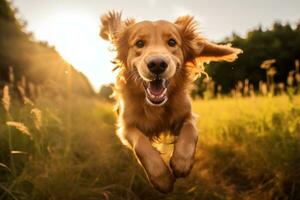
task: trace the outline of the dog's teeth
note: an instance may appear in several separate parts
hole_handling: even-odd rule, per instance
[[[150,98],[159,100],[160,99],[165,97],[167,90],[167,89],[166,87],[160,95],[153,95],[150,90],[151,89],[147,88],[147,92]]]
[[[163,79],[162,82],[163,87],[166,87],[166,79]]]

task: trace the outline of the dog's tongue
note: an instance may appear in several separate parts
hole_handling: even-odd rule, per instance
[[[163,84],[162,80],[154,80],[156,81],[151,81],[149,84],[149,90],[152,95],[158,96],[162,94],[164,92],[165,88],[163,85]]]

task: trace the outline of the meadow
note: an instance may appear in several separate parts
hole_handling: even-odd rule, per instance
[[[113,103],[109,102],[109,97],[112,91],[111,85],[102,85],[100,92],[95,91],[86,76],[77,70],[79,66],[72,66],[58,51],[60,44],[49,41],[39,41],[35,36],[38,32],[30,32],[23,15],[23,7],[17,8],[12,0],[0,0],[0,200],[234,200],[300,200],[300,63],[299,59],[300,45],[300,23],[276,21],[268,26],[249,27],[247,34],[241,36],[235,33],[223,39],[220,44],[230,43],[244,52],[235,63],[210,63],[205,70],[211,79],[201,78],[197,80],[192,94],[193,98],[201,98],[193,100],[193,111],[198,115],[199,139],[196,155],[196,162],[190,175],[186,178],[177,180],[173,192],[169,194],[161,194],[151,187],[141,167],[130,150],[121,144],[115,133],[115,116]],[[44,13],[42,7],[26,2],[32,13],[40,14],[37,19],[48,27],[58,30],[62,33],[72,33],[70,39],[78,42],[69,45],[61,33],[56,36],[63,46],[69,46],[68,55],[84,58],[93,52],[82,41],[90,41],[91,37],[82,37],[83,30],[95,30],[81,27],[81,20],[74,19],[73,14],[84,20],[86,16],[72,12],[72,6],[64,8],[63,3],[57,4],[60,8],[52,14],[63,12],[60,18],[69,19],[70,15],[76,23],[57,23],[55,19],[52,24],[42,19],[52,19],[51,8],[42,3],[48,11]],[[166,159],[172,150],[171,138],[161,138],[155,145],[161,152]],[[96,69],[92,72],[101,80],[106,75]],[[105,66],[99,52],[95,58],[101,62],[101,66]],[[91,66],[89,60],[85,62],[85,69]],[[53,28],[53,24],[61,24],[61,28]],[[172,2],[168,7],[177,6],[176,2]],[[82,50],[80,56],[76,55],[77,50]],[[75,27],[79,27],[80,31],[73,31]],[[85,25],[94,23],[86,20]],[[29,21],[30,26],[35,27],[33,22]],[[74,39],[77,32],[79,40]],[[98,43],[98,36],[93,45]],[[288,5],[286,1],[282,9]],[[79,6],[86,10],[87,6]],[[91,34],[99,35],[97,31]],[[49,31],[52,39],[53,32]],[[70,4],[76,5],[77,1]]]
[[[195,100],[192,107],[199,117],[198,122],[200,133],[195,165],[188,178],[177,180],[174,190],[171,194],[162,194],[154,190],[149,184],[142,170],[130,150],[123,146],[115,134],[115,115],[113,111],[113,104],[100,101],[96,99],[80,97],[39,97],[34,103],[27,99],[24,105],[6,91],[2,95],[2,103],[0,114],[0,200],[39,200],[48,199],[52,200],[115,199],[203,199],[207,200],[240,199],[250,200],[265,199],[300,199],[300,99],[297,95],[292,101],[285,95],[276,97],[232,98],[227,98],[208,100]],[[163,149],[170,149],[170,145],[165,144]]]

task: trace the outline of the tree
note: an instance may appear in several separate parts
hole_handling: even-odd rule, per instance
[[[216,83],[216,85],[222,85],[223,93],[228,93],[235,85],[238,81],[248,79],[255,87],[257,90],[260,80],[266,81],[265,72],[264,70],[260,68],[260,64],[265,60],[270,59],[276,59],[276,70],[277,72],[274,78],[275,82],[285,82],[288,75],[289,71],[294,69],[294,60],[300,58],[300,26],[299,22],[294,29],[289,23],[283,24],[276,21],[270,29],[263,31],[260,26],[249,32],[245,38],[243,38],[236,34],[232,34],[232,36],[225,39],[222,43],[226,43],[230,42],[233,46],[241,48],[244,51],[234,63],[228,63],[224,62],[220,63],[210,63],[207,67],[207,71],[208,73]]]

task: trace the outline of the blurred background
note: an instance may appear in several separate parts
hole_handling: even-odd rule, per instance
[[[300,199],[300,30],[299,1],[293,0],[238,1],[234,0],[193,1],[169,0],[161,1],[153,0],[137,1],[63,0],[59,1],[45,0],[0,0],[0,200],[13,199],[67,199],[213,199],[254,199]],[[114,101],[111,97],[113,84],[116,73],[112,72],[114,53],[110,50],[112,45],[98,37],[100,16],[110,10],[122,10],[124,18],[133,17],[139,20],[151,20],[164,19],[173,21],[180,15],[193,15],[199,23],[199,31],[208,39],[220,44],[229,43],[236,47],[243,49],[244,53],[234,63],[209,63],[204,68],[210,77],[199,77],[196,81],[191,95],[193,99],[193,109],[200,117],[198,124],[201,134],[196,157],[196,162],[190,177],[177,181],[173,194],[160,194],[150,186],[141,168],[130,151],[121,144],[115,134],[115,126]],[[159,148],[164,156],[170,154],[170,146],[163,137]]]

